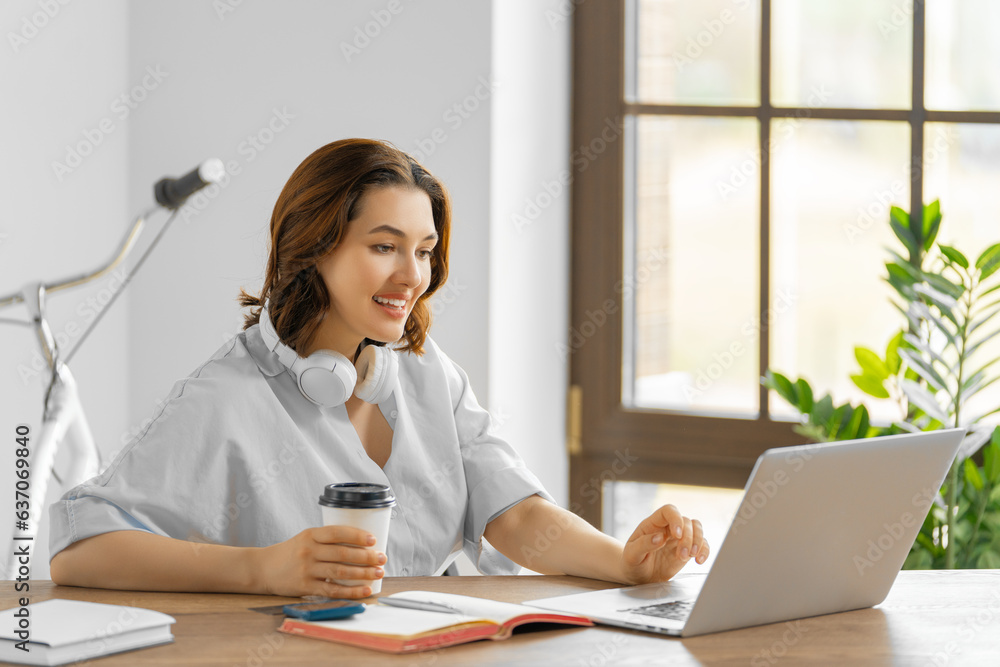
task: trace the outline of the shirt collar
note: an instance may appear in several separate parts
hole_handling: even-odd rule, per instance
[[[246,344],[249,353],[263,374],[270,377],[278,375],[285,371],[286,367],[280,361],[277,354],[268,349],[263,340],[260,330],[260,324],[258,323],[245,330]]]

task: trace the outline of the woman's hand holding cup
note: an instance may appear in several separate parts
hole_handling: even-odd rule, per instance
[[[289,540],[261,549],[259,553],[258,568],[266,593],[284,596],[320,595],[328,597],[353,599],[367,597],[379,590],[386,560],[385,554],[375,549],[375,536],[366,530],[350,526],[328,525],[304,530]],[[360,585],[343,585],[333,580],[358,582]]]

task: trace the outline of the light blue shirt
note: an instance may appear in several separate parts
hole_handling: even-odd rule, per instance
[[[555,502],[509,444],[494,435],[489,413],[478,405],[466,373],[428,337],[423,356],[399,352],[399,373],[393,395],[378,406],[393,430],[391,454],[383,470],[368,456],[343,405],[326,409],[303,398],[292,375],[263,343],[257,324],[235,336],[188,377],[178,381],[148,427],[129,442],[102,474],[70,490],[50,507],[50,547],[52,556],[75,541],[114,530],[141,530],[189,541],[261,547],[287,540],[307,528],[322,525],[319,497],[327,483],[355,481],[389,484],[398,500],[391,519],[385,569],[388,576],[439,575],[463,549],[480,571],[489,574],[515,574],[520,567],[481,541],[487,522],[534,493]]]

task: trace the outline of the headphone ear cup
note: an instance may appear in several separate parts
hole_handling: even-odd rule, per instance
[[[374,404],[380,403],[387,399],[393,391],[398,373],[398,359],[395,352],[387,348],[370,344],[362,350],[356,364],[359,379],[354,394],[367,403]]]
[[[332,350],[317,350],[307,358],[300,357],[295,351],[281,342],[270,319],[266,302],[260,314],[259,328],[262,339],[268,349],[277,355],[279,360],[292,374],[302,395],[314,404],[331,408],[345,403],[355,390],[358,374],[354,364],[342,354]],[[393,356],[382,356],[370,351],[366,357],[369,361],[363,366],[359,355],[359,367],[374,366],[370,388],[363,393],[379,400],[386,384],[389,390],[383,393],[386,399],[394,386],[396,367],[391,363],[398,363]],[[391,367],[392,378],[387,382],[379,381],[387,374],[380,369]],[[373,347],[378,352],[392,355],[391,351]]]
[[[356,369],[346,357],[332,350],[317,350],[307,358],[298,358],[291,369],[296,376],[301,393],[312,402],[325,407],[333,407],[345,403],[354,390],[357,379]]]

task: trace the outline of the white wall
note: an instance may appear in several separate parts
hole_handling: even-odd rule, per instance
[[[52,277],[80,256],[85,266],[103,261],[125,227],[126,216],[150,202],[152,184],[163,175],[179,175],[207,157],[218,157],[238,168],[226,186],[204,194],[175,221],[122,298],[73,362],[98,443],[109,457],[141,427],[176,380],[188,374],[242,327],[236,300],[240,287],[256,292],[263,278],[271,207],[289,174],[308,153],[331,140],[351,136],[382,137],[417,155],[445,182],[454,200],[454,223],[449,286],[439,295],[432,335],[469,374],[481,403],[495,413],[502,430],[558,499],[565,503],[564,409],[565,365],[554,356],[555,343],[566,332],[568,241],[565,194],[530,228],[517,233],[510,216],[567,162],[569,21],[553,24],[544,12],[558,3],[379,0],[368,2],[274,1],[253,3],[149,0],[127,3],[70,4],[12,61],[13,79],[3,90],[27,91],[37,111],[3,106],[4,131],[18,137],[1,162],[14,213],[0,224],[0,294],[30,275]],[[135,87],[134,108],[101,148],[62,184],[52,183],[50,161],[108,112],[110,99]],[[41,401],[40,382],[26,392],[12,369],[31,350],[29,331],[0,326],[4,349],[24,351],[3,359],[1,390],[5,433],[19,420],[38,424]],[[69,233],[61,259],[40,262],[43,240]],[[18,9],[4,8],[5,28],[38,5],[18,2]],[[99,240],[92,226],[85,234],[73,210],[105,225]],[[132,260],[136,259],[165,219],[157,216]],[[34,559],[33,577],[47,576],[47,557]],[[12,154],[28,156],[30,169],[10,160]],[[28,235],[26,221],[47,225]],[[28,132],[11,132],[20,122]]]
[[[0,90],[3,97],[0,113],[0,297],[18,290],[29,281],[51,282],[89,270],[108,259],[127,227],[128,125],[112,107],[113,100],[127,90],[127,12],[124,0],[64,5],[46,2],[47,13],[36,0],[11,0],[0,5]],[[0,324],[0,468],[0,509],[4,514],[0,536],[7,545],[14,514],[15,425],[29,424],[33,442],[40,429],[43,396],[48,384],[41,350],[31,329]],[[127,408],[127,331],[128,305],[123,295],[70,361],[95,438],[104,443],[119,434]],[[107,278],[93,285],[51,295],[46,312],[64,352],[80,339],[72,334],[94,318],[93,299],[107,301]],[[32,578],[48,578],[48,533],[43,524],[30,565]],[[0,310],[0,318],[26,319],[23,304]],[[52,163],[66,164],[69,147],[88,155],[69,159],[69,173]],[[55,500],[64,490],[53,482],[48,499]],[[4,548],[0,561],[5,566],[10,553]]]
[[[571,22],[564,3],[529,0],[502,0],[494,3],[493,44],[494,76],[498,85],[493,108],[491,167],[490,256],[490,330],[489,387],[492,409],[504,437],[516,445],[526,462],[560,503],[567,506],[568,460],[565,451],[566,388],[568,384],[568,360],[557,353],[557,343],[565,343],[569,326],[569,189],[559,181],[569,172],[570,110],[570,50]]]

